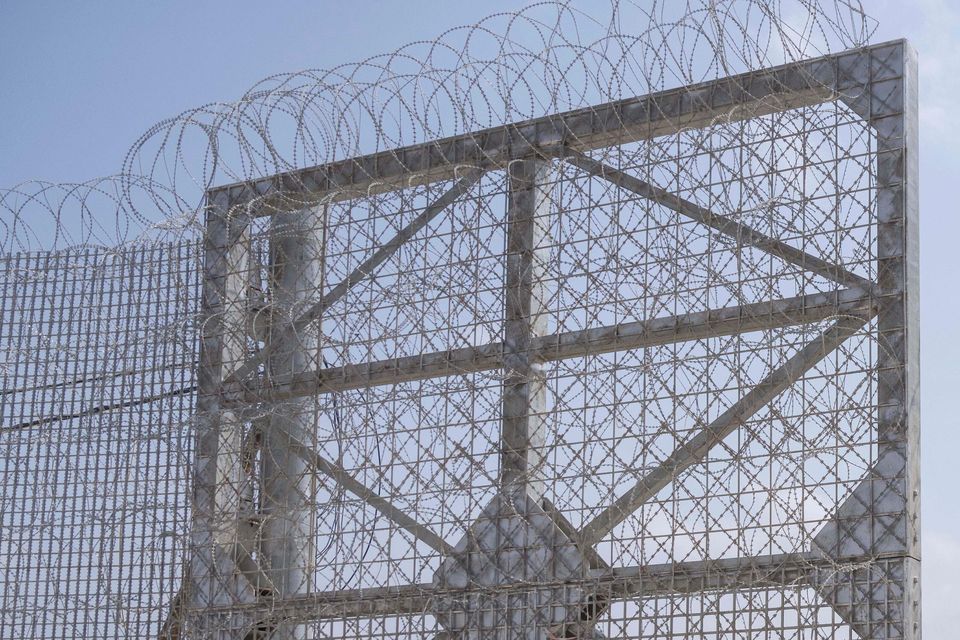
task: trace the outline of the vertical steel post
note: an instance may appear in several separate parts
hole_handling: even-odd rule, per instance
[[[905,40],[889,48],[874,51],[871,60],[871,123],[877,134],[877,237],[878,259],[877,280],[881,300],[877,323],[879,347],[878,360],[879,449],[881,456],[875,468],[882,484],[874,487],[873,553],[879,557],[893,555],[883,577],[900,583],[895,593],[901,597],[900,611],[887,611],[888,626],[871,629],[873,638],[891,637],[890,628],[900,627],[903,640],[920,640],[920,492],[919,281],[919,165],[918,68],[916,51]]]
[[[244,498],[250,488],[241,464],[243,424],[235,412],[222,406],[222,401],[239,390],[224,387],[223,381],[242,364],[246,355],[247,292],[250,249],[247,218],[231,216],[228,202],[222,197],[208,204],[204,253],[201,342],[199,367],[193,499],[193,523],[189,550],[190,560],[183,590],[185,603],[183,624],[187,637],[230,638],[242,637],[245,622],[241,616],[212,616],[206,611],[211,607],[255,602],[255,588],[238,567],[237,559],[241,549]]]
[[[272,583],[274,597],[280,599],[311,593],[314,585],[316,520],[316,472],[291,446],[292,442],[311,443],[315,440],[316,418],[316,402],[312,397],[276,403],[262,438],[261,453],[261,512],[263,519],[261,531],[261,562]],[[319,297],[321,285],[323,247],[322,222],[315,209],[274,214],[270,235],[272,320],[269,335],[272,353],[268,361],[268,373],[272,378],[305,372],[315,368],[319,346],[319,331],[314,324],[298,332],[286,331],[291,321]],[[302,640],[312,637],[309,625],[298,623],[280,623],[270,637],[275,640]]]
[[[876,461],[865,478],[839,508],[835,520],[823,528],[813,540],[816,547],[838,563],[839,570],[824,573],[818,580],[821,591],[858,635],[868,640],[920,640],[920,617],[919,404],[918,133],[918,90],[916,53],[906,41],[901,41],[838,57],[837,88],[844,101],[872,127],[875,135],[877,281],[877,446]],[[852,563],[844,568],[844,559],[871,557],[869,563]]]
[[[530,350],[532,339],[548,333],[548,312],[543,277],[546,269],[547,253],[544,240],[547,236],[552,197],[551,159],[529,158],[510,162],[508,169],[509,188],[507,217],[504,344],[504,373],[502,413],[500,482],[505,491],[523,486],[538,500],[543,496],[542,473],[545,439],[546,388],[543,369]]]

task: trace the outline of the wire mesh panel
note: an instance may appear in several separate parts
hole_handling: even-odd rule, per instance
[[[429,612],[392,631],[357,630],[357,635],[445,633],[452,637],[734,636],[764,632],[785,637],[802,630],[826,637],[905,637],[916,632],[907,586],[913,567],[907,488],[916,472],[903,455],[914,435],[888,404],[906,390],[885,388],[877,372],[894,353],[890,337],[908,325],[881,312],[886,305],[901,307],[905,270],[890,290],[881,284],[886,242],[904,243],[903,224],[893,230],[882,221],[896,212],[883,163],[887,147],[902,143],[877,122],[904,112],[889,103],[864,111],[858,100],[892,78],[904,85],[902,43],[770,71],[767,91],[809,80],[830,89],[807,104],[770,109],[767,96],[748,94],[744,113],[664,134],[657,127],[709,107],[719,87],[702,87],[703,105],[652,96],[634,125],[625,106],[618,121],[582,124],[579,112],[510,128],[525,146],[483,131],[475,164],[436,164],[449,178],[409,173],[430,188],[399,186],[369,199],[315,186],[317,169],[300,189],[291,179],[212,191],[213,224],[229,231],[209,263],[229,267],[206,276],[218,297],[215,345],[217,416],[251,410],[265,426],[228,427],[278,437],[278,422],[306,424],[274,449],[260,447],[260,511],[211,499],[210,521],[253,522],[256,533],[234,564],[217,565],[218,546],[195,548],[195,557],[209,557],[193,609],[200,620],[219,593],[238,628],[284,637],[315,636],[317,598],[361,598],[329,616]],[[249,295],[230,280],[247,269],[254,271],[270,331],[233,350],[247,315],[226,316]],[[394,158],[430,164],[427,147],[396,151]],[[848,77],[845,65],[860,57],[869,69],[862,78]],[[283,508],[270,507],[269,484],[284,486]],[[906,552],[888,567],[877,545]],[[359,159],[356,164],[391,173],[397,165]],[[244,564],[251,591],[238,590],[233,580]],[[316,194],[321,204],[304,208],[292,194]],[[493,162],[497,143],[518,156]],[[290,607],[289,618],[264,610],[280,602]],[[299,356],[276,367],[278,353],[291,349]]]
[[[916,251],[916,59],[905,41],[867,46],[868,22],[857,6],[797,2],[788,10],[754,0],[728,3],[613,3],[609,23],[581,14],[570,4],[544,4],[445,35],[439,42],[344,69],[274,78],[235,106],[201,108],[148,132],[127,160],[154,173],[75,187],[51,205],[51,186],[6,191],[7,235],[3,274],[2,580],[3,637],[430,638],[919,638],[919,572]],[[117,212],[119,241],[105,242],[86,199],[104,196]],[[55,236],[24,214],[37,208],[55,212]],[[59,214],[79,190],[82,215],[71,225]],[[72,248],[37,253],[36,243]]]
[[[189,469],[196,360],[194,309],[198,280],[196,247],[188,243],[106,250],[90,248],[51,253],[21,253],[2,258],[3,393],[0,467],[4,481],[0,489],[0,580],[3,586],[1,636],[7,638],[137,637],[154,634],[166,616],[171,592],[180,581],[186,548],[182,534],[189,522]]]

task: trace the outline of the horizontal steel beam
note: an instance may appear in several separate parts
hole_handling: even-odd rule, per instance
[[[478,347],[469,347],[440,352],[337,367],[324,368],[317,371],[279,378],[269,382],[259,381],[250,385],[245,391],[244,400],[248,402],[275,401],[328,392],[339,392],[368,387],[394,384],[431,378],[493,370],[500,368],[502,364],[502,343],[496,343]]]
[[[842,289],[826,293],[813,294],[603,327],[554,334],[536,338],[530,343],[538,361],[552,361],[708,338],[817,322],[834,317],[873,311],[875,301],[871,294],[860,289]],[[251,385],[245,392],[242,401],[250,403],[279,400],[321,393],[334,392],[434,378],[495,370],[502,367],[504,350],[501,342],[487,345],[324,369]]]
[[[537,339],[535,346],[541,359],[551,361],[682,342],[819,322],[838,316],[868,312],[874,308],[875,301],[871,294],[857,288],[852,288],[767,301],[603,327],[555,334]]]
[[[278,210],[295,209],[317,202],[343,200],[453,178],[458,167],[469,166],[488,169],[505,166],[510,160],[566,146],[584,152],[604,147],[629,143],[723,122],[739,121],[832,100],[847,89],[855,91],[861,81],[847,75],[859,59],[868,57],[871,50],[890,45],[885,44],[747,73],[472,132],[442,139],[339,161],[208,190],[208,201],[224,207],[252,203],[251,215],[266,215]]]
[[[430,583],[397,586],[343,590],[279,599],[267,599],[255,602],[203,607],[204,615],[228,614],[244,612],[254,615],[262,622],[268,620],[316,620],[361,617],[379,617],[399,615],[414,615],[428,611],[433,588]]]
[[[667,597],[685,594],[746,589],[773,588],[807,584],[812,571],[836,564],[817,553],[803,553],[777,554],[703,561],[653,564],[640,566],[615,568],[603,579],[611,600],[652,597]]]
[[[870,558],[837,561],[815,553],[789,553],[704,561],[665,563],[640,566],[596,569],[584,578],[557,584],[521,582],[497,587],[498,592],[505,594],[544,587],[558,586],[583,589],[612,600],[622,600],[680,596],[692,593],[715,592],[750,589],[771,589],[807,586],[816,571],[834,571],[845,562],[867,562]],[[471,589],[441,591],[429,583],[335,591],[279,600],[237,604],[204,609],[210,613],[248,612],[262,619],[311,620],[416,615],[431,612],[431,600],[439,595],[471,593]]]

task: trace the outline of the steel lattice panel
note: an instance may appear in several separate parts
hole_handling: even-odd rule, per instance
[[[0,637],[435,638],[796,638],[919,639],[919,582],[916,58],[900,40],[714,79],[619,100],[409,144],[377,130],[377,152],[274,173],[257,169],[230,186],[207,180],[199,219],[161,227],[148,241],[4,255],[0,281],[2,364],[0,528]]]

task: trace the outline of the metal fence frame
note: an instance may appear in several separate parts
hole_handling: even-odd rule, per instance
[[[911,45],[901,40],[671,90],[209,190],[203,293],[203,324],[199,383],[191,561],[164,635],[179,636],[184,619],[196,630],[233,638],[227,628],[246,625],[266,633],[276,621],[414,613],[437,610],[450,590],[430,584],[278,597],[250,554],[249,533],[241,530],[240,416],[246,403],[501,368],[512,374],[504,387],[500,477],[505,489],[536,494],[536,480],[527,473],[540,431],[530,414],[542,399],[539,365],[545,361],[824,320],[842,310],[847,315],[814,340],[580,531],[567,534],[584,555],[620,521],[873,317],[878,325],[878,456],[874,466],[806,553],[651,566],[613,567],[594,562],[580,585],[601,600],[804,583],[812,585],[862,638],[920,639],[918,170],[917,59]],[[228,328],[248,323],[249,224],[254,217],[292,210],[328,199],[343,199],[457,178],[453,188],[296,321],[290,331],[307,325],[475,182],[484,170],[508,168],[510,184],[505,342],[471,348],[302,373],[266,382],[256,374],[272,347],[251,355]],[[537,286],[536,215],[543,202],[537,189],[552,162],[571,162],[587,172],[838,283],[838,291],[547,336],[531,290]],[[873,282],[655,187],[585,155],[590,150],[666,135],[722,121],[740,120],[835,100],[844,101],[876,134],[877,282]],[[430,546],[448,555],[449,544],[303,445],[293,444],[297,456]]]

